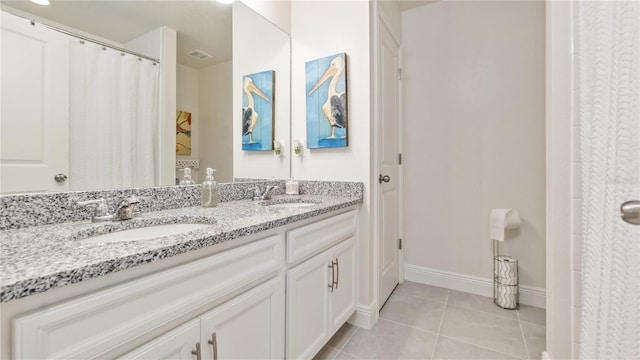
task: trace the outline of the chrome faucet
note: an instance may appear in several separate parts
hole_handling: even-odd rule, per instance
[[[95,200],[81,201],[77,202],[78,206],[96,205],[94,213],[91,218],[92,222],[115,221],[129,220],[135,215],[134,210],[134,206],[140,202],[136,196],[131,196],[124,199],[119,202],[113,214],[109,214],[108,208],[105,198],[100,198]]]
[[[128,220],[134,217],[134,206],[140,202],[138,198],[134,196],[131,196],[120,201],[117,206],[114,212],[112,221],[117,221]]]
[[[254,187],[254,195],[253,200],[256,201],[266,200],[270,200],[272,196],[274,191],[280,189],[279,186],[267,186],[264,192],[261,192],[259,186]]]

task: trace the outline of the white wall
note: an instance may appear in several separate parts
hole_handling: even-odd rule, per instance
[[[177,111],[184,111],[191,112],[192,119],[191,130],[191,155],[176,155],[176,160],[187,159],[199,159],[199,140],[201,131],[200,126],[198,94],[199,88],[199,77],[198,70],[179,64],[178,63],[176,71],[176,103]],[[192,169],[192,178],[199,184],[202,180],[202,176],[199,174],[204,172],[199,169]],[[181,180],[183,173],[176,168],[176,177]]]
[[[489,216],[492,208],[513,208],[519,210],[523,225],[505,244],[504,252],[519,259],[520,284],[540,288],[545,286],[545,2],[438,2],[403,12],[403,26],[404,160],[404,210],[405,264],[488,279],[492,278],[492,245],[489,239]]]
[[[368,306],[373,300],[373,273],[371,255],[371,243],[369,227],[370,158],[370,94],[369,1],[293,1],[291,5],[292,55],[292,138],[306,142],[306,119],[305,62],[345,51],[348,57],[348,137],[349,146],[340,148],[305,150],[305,157],[292,157],[292,176],[299,179],[318,180],[360,181],[365,183],[365,197],[360,216],[360,241],[358,245],[360,267],[359,280],[359,304]]]
[[[291,34],[291,1],[285,0],[241,0],[243,3],[287,33]]]
[[[181,111],[188,111],[192,113],[192,154],[188,156],[177,156],[177,159],[200,159],[200,169],[192,169],[193,180],[197,183],[201,183],[205,176],[205,168],[210,167],[216,169],[215,178],[218,182],[233,182],[232,133],[232,109],[233,95],[231,91],[232,87],[232,60],[200,69],[195,69],[179,64],[177,68],[177,109]],[[182,179],[183,173],[176,168],[176,177]]]
[[[215,179],[219,182],[233,182],[233,134],[232,113],[233,107],[232,78],[232,60],[222,63],[207,67],[199,70],[199,89],[198,93],[199,101],[199,153],[201,170],[207,167],[216,168]]]
[[[233,173],[235,178],[269,178],[273,177],[281,179],[290,178],[290,157],[276,157],[273,151],[243,151],[241,143],[242,135],[241,113],[242,103],[242,80],[244,75],[270,70],[275,70],[275,108],[274,112],[275,126],[275,132],[274,139],[288,143],[290,131],[290,65],[291,47],[289,35],[281,30],[240,2],[234,2],[233,7],[233,88],[233,125]]]

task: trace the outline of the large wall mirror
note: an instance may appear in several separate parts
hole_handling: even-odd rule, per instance
[[[190,167],[195,183],[201,182],[207,167],[217,168],[216,179],[220,182],[249,179],[289,178],[290,162],[286,154],[290,136],[290,36],[239,1],[227,6],[214,1],[190,0],[164,1],[51,1],[51,6],[41,6],[28,1],[2,1],[2,85],[1,172],[0,193],[16,193],[172,185],[182,176],[179,167]],[[242,151],[242,108],[247,106],[243,96],[245,75],[273,70],[275,80],[273,90],[273,138],[286,146],[279,157],[272,151]]]

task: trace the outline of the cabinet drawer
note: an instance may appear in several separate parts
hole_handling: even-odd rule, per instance
[[[94,358],[123,344],[203,306],[213,305],[223,297],[260,279],[275,275],[281,266],[282,236],[276,235],[255,242],[147,276],[88,295],[55,305],[46,309],[15,319],[13,323],[13,357],[18,359],[27,358]]]
[[[357,212],[353,210],[302,227],[287,231],[286,261],[290,264],[313,255],[355,234],[357,227]]]

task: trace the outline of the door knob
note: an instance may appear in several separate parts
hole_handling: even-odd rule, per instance
[[[633,200],[625,202],[621,205],[621,216],[624,221],[630,224],[636,225],[640,225],[640,200]]]
[[[381,174],[379,174],[379,183],[386,182],[384,183],[388,183],[390,181],[390,177],[388,175],[384,175],[384,176]]]
[[[54,176],[54,180],[58,183],[62,183],[64,182],[69,178],[64,174],[63,174],[59,173],[61,174],[57,174]]]

